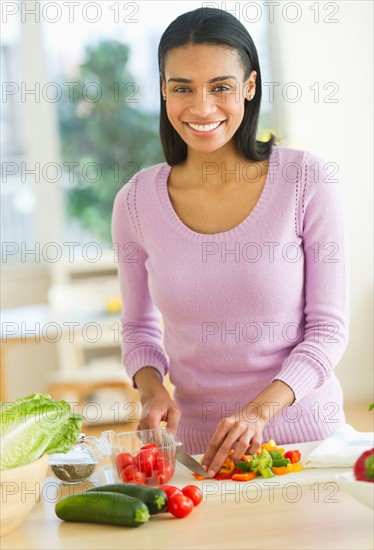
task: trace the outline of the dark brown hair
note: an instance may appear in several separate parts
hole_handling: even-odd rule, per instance
[[[197,45],[210,44],[225,46],[236,50],[245,72],[245,81],[253,70],[257,72],[256,85],[256,93],[251,101],[245,100],[244,116],[242,122],[235,135],[240,152],[248,159],[254,161],[268,160],[276,138],[272,133],[267,143],[256,140],[262,93],[262,81],[257,51],[251,36],[239,20],[229,13],[223,10],[208,7],[194,10],[181,15],[172,22],[163,33],[158,47],[158,59],[160,75],[160,137],[166,161],[170,165],[178,164],[187,157],[187,145],[175,130],[168,118],[165,103],[162,97],[162,79],[165,79],[165,62],[168,52],[176,48],[190,44]]]

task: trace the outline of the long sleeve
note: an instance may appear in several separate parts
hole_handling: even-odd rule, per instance
[[[136,372],[146,366],[152,366],[158,370],[162,378],[168,371],[168,361],[162,343],[161,315],[155,306],[150,295],[148,283],[148,273],[145,265],[147,254],[143,246],[142,229],[139,221],[137,205],[137,193],[140,173],[138,173],[119,191],[114,201],[112,221],[112,237],[117,254],[118,270],[122,302],[121,326],[122,330],[121,346],[123,363],[128,374],[132,379]]]
[[[305,261],[305,320],[303,340],[295,347],[283,363],[280,372],[275,378],[284,381],[294,390],[296,402],[313,389],[321,387],[330,377],[333,370],[344,353],[348,339],[348,328],[349,306],[347,235],[343,205],[337,178],[338,173],[333,175],[334,163],[325,163],[322,159],[309,155],[303,166],[303,183],[298,192],[296,223],[302,242]]]

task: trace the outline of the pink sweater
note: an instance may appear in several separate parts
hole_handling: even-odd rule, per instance
[[[342,389],[333,371],[347,346],[349,317],[347,239],[336,165],[299,150],[275,146],[271,154],[268,175],[261,197],[250,215],[234,229],[216,234],[201,234],[189,229],[178,217],[168,196],[167,181],[171,166],[163,163],[141,170],[117,193],[113,214],[113,239],[118,247],[118,268],[123,304],[122,317],[123,361],[130,378],[143,366],[154,366],[163,377],[168,371],[175,388],[174,397],[182,413],[178,434],[190,453],[203,453],[221,418],[237,413],[274,379],[282,380],[293,389],[297,401],[268,423],[263,435],[264,441],[272,438],[281,444],[323,439],[345,421]]]

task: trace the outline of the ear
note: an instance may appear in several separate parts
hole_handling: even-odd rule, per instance
[[[245,82],[245,97],[248,101],[252,100],[255,94],[256,90],[256,83],[257,73],[256,71],[252,71],[249,76],[247,80]]]
[[[163,78],[161,73],[160,72],[161,86],[161,91],[163,96],[166,96],[166,89],[167,89],[165,80]]]

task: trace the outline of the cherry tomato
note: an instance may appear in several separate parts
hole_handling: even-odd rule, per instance
[[[122,470],[121,476],[123,481],[126,482],[133,482],[137,483],[141,482],[144,483],[145,481],[145,474],[139,470],[137,466],[133,465],[128,466]]]
[[[135,459],[135,463],[139,470],[144,473],[146,477],[151,477],[155,466],[155,461],[154,454],[148,450],[143,450],[138,453]]]
[[[166,493],[167,497],[167,503],[174,495],[179,494],[183,494],[181,490],[178,488],[174,486],[170,485],[160,485],[158,488]],[[164,511],[165,512],[169,512],[168,505]]]
[[[166,484],[172,477],[174,473],[173,469],[167,461],[159,461],[157,464],[157,468],[155,473],[156,475],[157,484]]]
[[[178,494],[182,494],[182,491],[178,488],[174,486],[165,484],[167,485],[160,485],[158,488],[166,493],[167,497],[168,500],[172,498],[173,495]]]
[[[134,464],[134,457],[129,453],[119,453],[116,457],[116,463],[117,469],[119,474],[121,474],[122,470],[128,466]]]
[[[163,460],[163,456],[162,451],[155,445],[157,444],[148,444],[141,447],[140,451],[144,454],[148,454],[153,457],[154,463],[154,468],[158,467],[157,466],[157,462],[161,460]]]
[[[199,487],[192,485],[188,485],[182,489],[182,492],[185,496],[190,498],[193,502],[194,506],[195,506],[199,505],[202,501],[202,493]]]
[[[173,515],[178,518],[183,518],[190,514],[194,506],[193,501],[188,497],[182,494],[175,494],[168,502],[168,506],[169,512]]]

